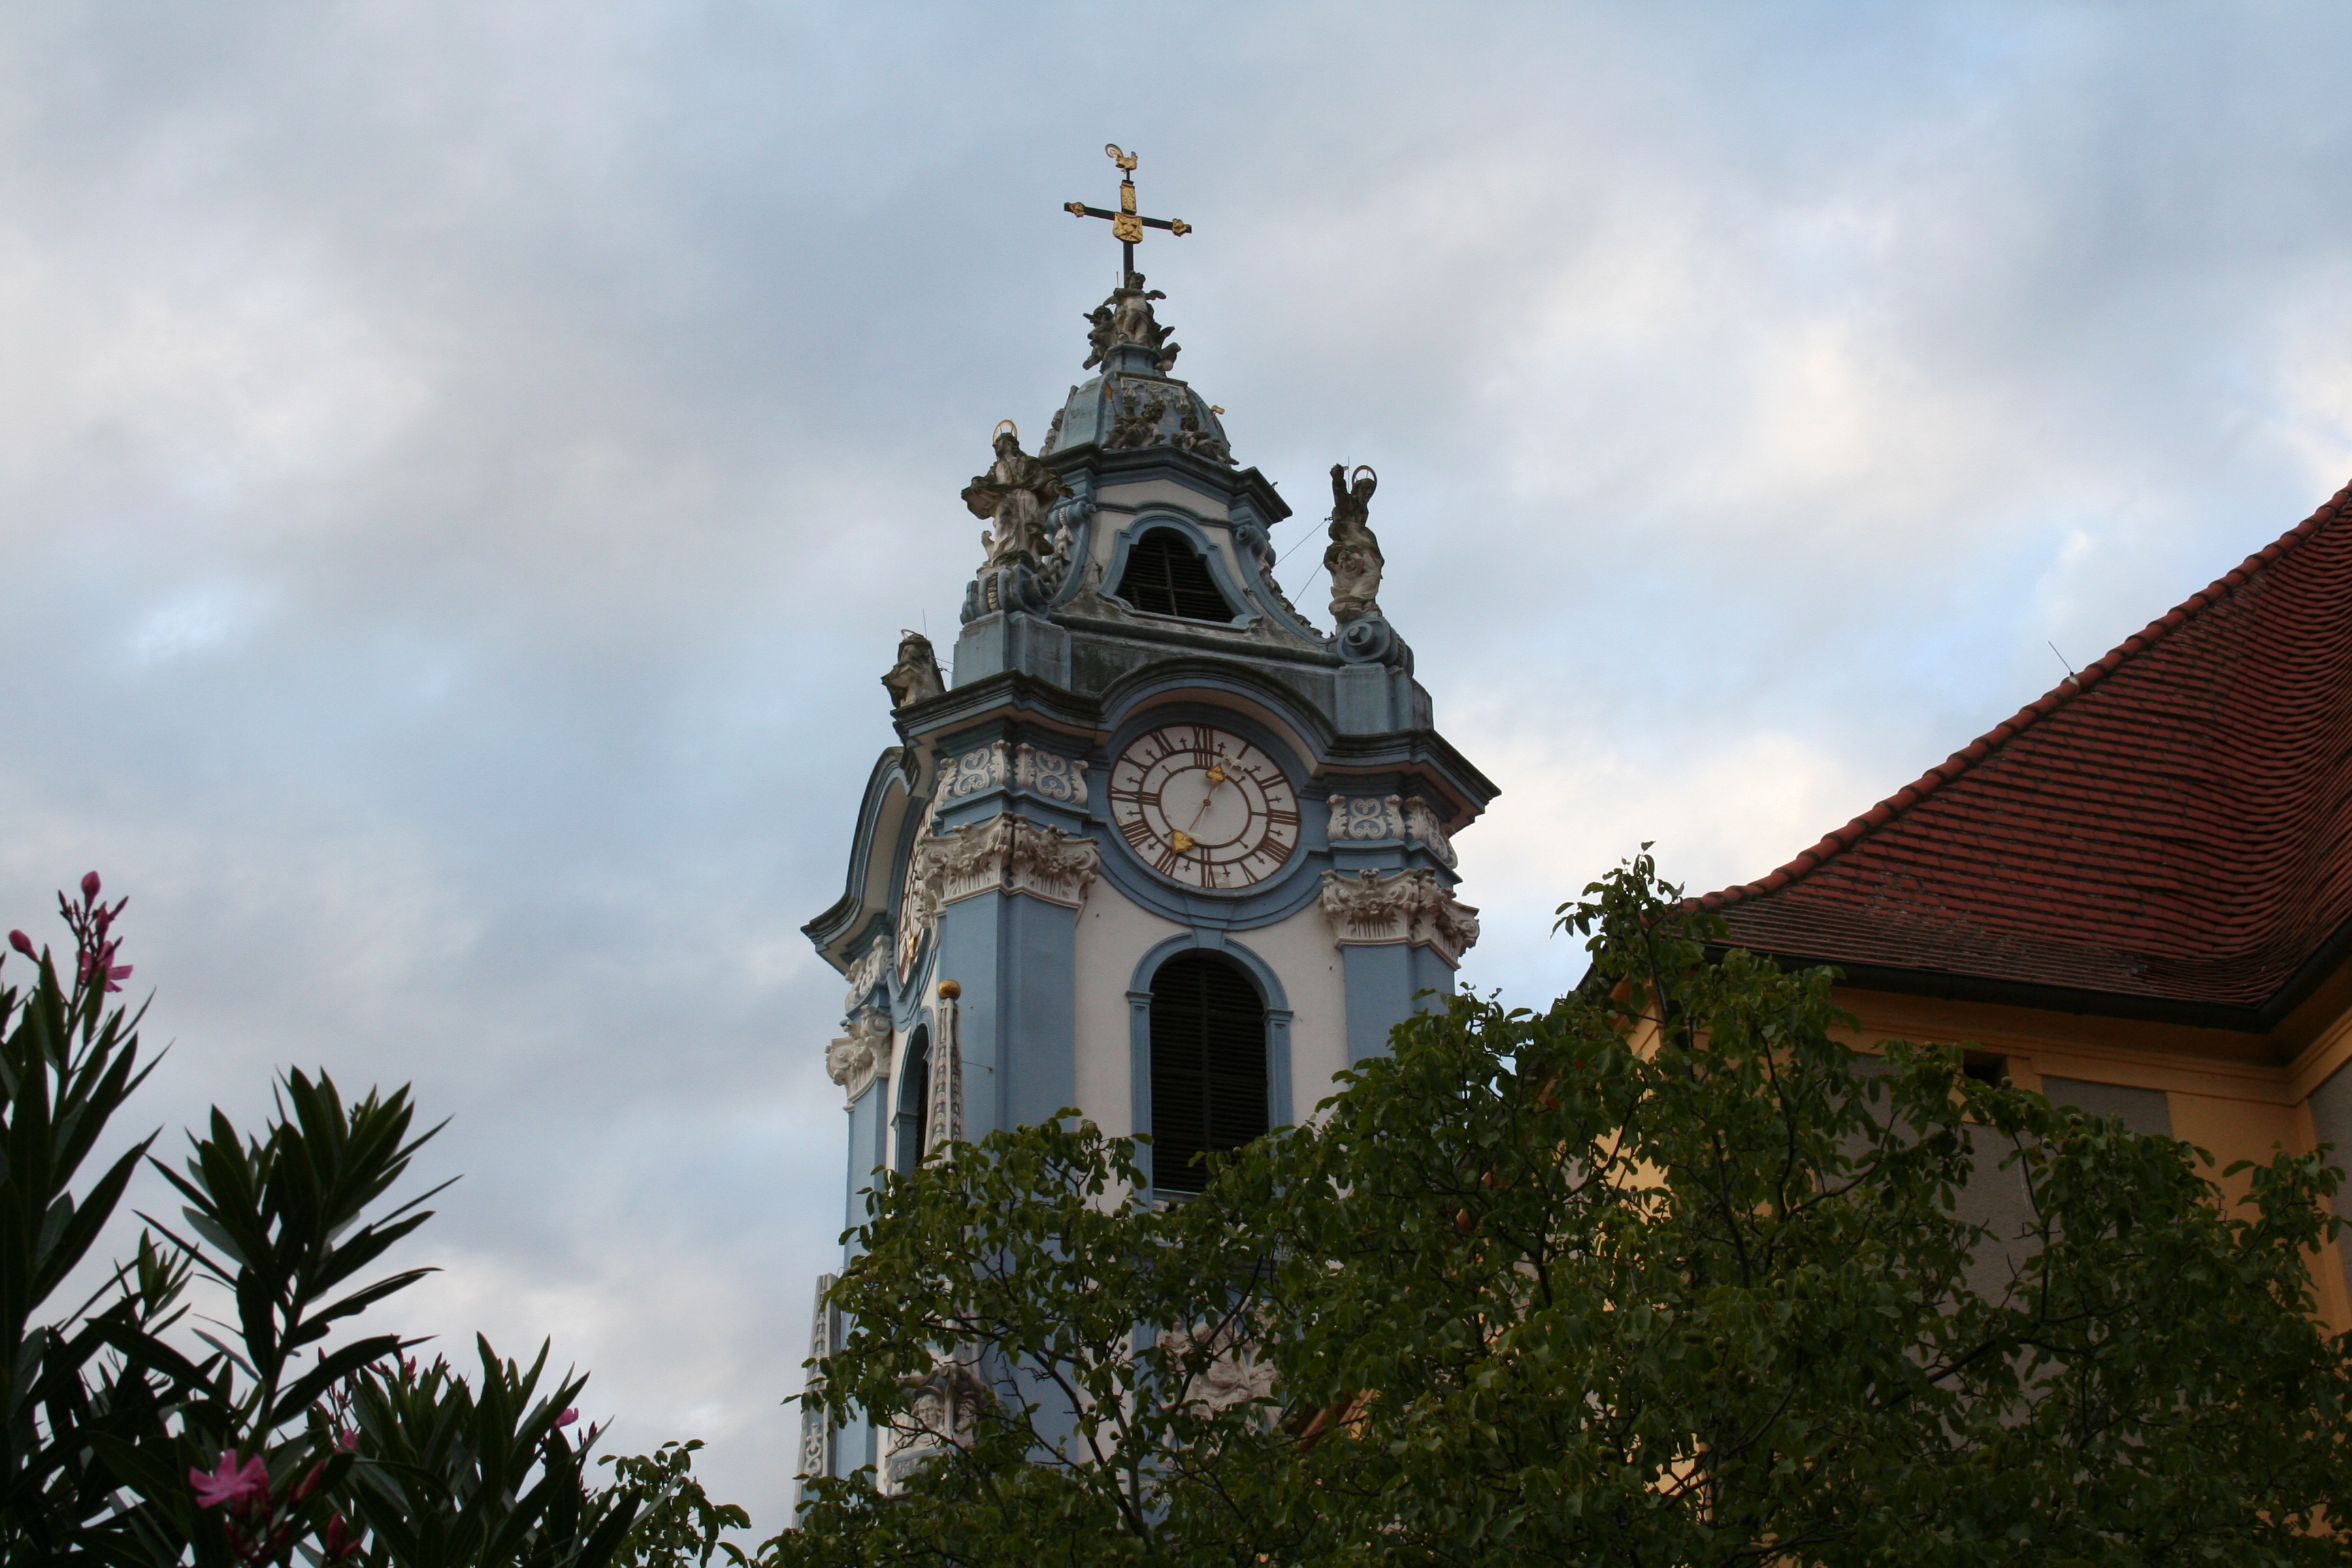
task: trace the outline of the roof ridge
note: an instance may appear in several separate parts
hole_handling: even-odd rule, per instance
[[[1906,814],[2043,720],[2061,710],[2137,656],[2150,650],[2202,612],[2233,595],[2328,524],[2342,519],[2352,507],[2352,484],[2347,484],[2302,521],[2105,655],[1913,781],[1760,879],[1699,896],[1688,902],[1710,911],[1790,886]]]

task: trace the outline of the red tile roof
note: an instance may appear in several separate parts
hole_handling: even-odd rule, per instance
[[[2281,539],[1924,776],[1760,880],[1697,900],[1726,917],[1738,946],[1905,976],[1914,984],[1958,979],[2074,994],[2073,1006],[2137,1012],[2177,1007],[2254,1027],[2301,996],[2352,920],[2352,486]]]

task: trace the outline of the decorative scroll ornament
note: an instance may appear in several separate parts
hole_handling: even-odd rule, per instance
[[[1334,844],[1418,839],[1434,858],[1450,868],[1458,864],[1458,857],[1433,808],[1419,796],[1348,797],[1334,795],[1329,798],[1328,839]]]
[[[908,1408],[892,1416],[885,1438],[886,1451],[880,1471],[881,1490],[891,1496],[903,1491],[906,1481],[917,1467],[952,1446],[968,1447],[989,1393],[968,1360],[961,1356],[941,1356],[929,1374],[907,1380],[915,1392]]]
[[[881,1008],[868,1007],[858,1012],[849,1019],[847,1037],[833,1040],[827,1049],[827,1074],[844,1089],[848,1102],[853,1106],[876,1079],[888,1056],[892,1032],[888,1016]]]
[[[1450,837],[1432,807],[1419,797],[1408,797],[1402,803],[1407,837],[1420,839],[1433,856],[1450,868],[1458,865],[1458,856],[1451,843]]]
[[[999,740],[992,744],[958,753],[941,763],[933,798],[934,808],[943,809],[957,801],[1003,786],[1011,776],[1008,762],[1009,743]]]
[[[910,859],[900,917],[898,947],[901,979],[909,976],[924,942],[935,931],[941,910],[950,904],[988,892],[1020,893],[1073,909],[1081,906],[1099,870],[1100,845],[1005,813],[983,823],[964,825],[945,835],[919,837]]]
[[[1045,528],[1051,541],[1050,552],[1038,572],[1041,586],[1047,595],[1056,594],[1066,578],[1078,548],[1079,531],[1097,510],[1094,502],[1086,497],[1074,494],[1055,504],[1045,516]],[[1058,411],[1055,418],[1057,428],[1063,416]]]
[[[1040,750],[1024,742],[1016,747],[1000,740],[988,746],[961,752],[942,764],[933,800],[935,810],[1008,784],[1053,801],[1081,807],[1087,803],[1087,762]]]
[[[880,984],[889,963],[890,942],[877,939],[848,970],[845,1013],[855,1013],[865,1004],[876,987]]]
[[[1081,906],[1099,870],[1099,845],[1096,840],[1075,838],[1052,826],[1035,826],[1020,818],[1009,818],[1011,831],[1005,874],[1005,889],[1072,908]]]
[[[961,1142],[963,1135],[963,1104],[960,1035],[960,983],[949,978],[939,983],[934,1012],[938,1037],[933,1045],[929,1072],[930,1102],[926,1109],[925,1148],[928,1159],[940,1159],[950,1144]]]
[[[803,1415],[800,1453],[800,1476],[803,1479],[830,1476],[833,1468],[834,1429],[827,1421],[822,1400],[824,1381],[813,1365],[802,1398]],[[827,1301],[827,1293],[838,1279],[835,1274],[824,1274],[817,1279],[810,1349],[811,1363],[821,1363],[839,1351],[839,1314]]]
[[[1351,877],[1334,871],[1324,872],[1320,902],[1340,944],[1406,943],[1429,946],[1453,966],[1479,938],[1477,910],[1456,900],[1432,870],[1423,869],[1384,874],[1370,868]]]
[[[903,986],[911,980],[924,941],[935,930],[939,906],[936,891],[927,881],[931,870],[921,849],[930,839],[930,828],[937,808],[936,799],[926,803],[916,830],[917,850],[910,855],[903,882],[894,944],[898,982]]]
[[[1383,797],[1348,797],[1335,795],[1329,798],[1328,838],[1333,844],[1402,839],[1405,835],[1405,823],[1400,796],[1392,795]]]
[[[1272,1399],[1276,1371],[1271,1363],[1258,1361],[1252,1353],[1240,1323],[1229,1321],[1220,1326],[1200,1325],[1186,1332],[1164,1329],[1156,1341],[1172,1370],[1181,1372],[1188,1364],[1194,1369],[1186,1383],[1185,1397],[1213,1412],[1244,1404],[1262,1404]]]
[[[1275,570],[1279,559],[1265,527],[1253,518],[1238,518],[1233,536],[1255,565],[1258,584],[1289,616],[1304,624],[1304,619],[1276,580]]]
[[[1025,742],[1015,748],[1013,778],[1016,785],[1042,798],[1078,806],[1086,805],[1088,798],[1086,779],[1088,764],[1084,761],[1038,750]]]
[[[881,1473],[884,1490],[896,1493],[915,1467],[950,1445],[968,1446],[987,1391],[973,1369],[976,1357],[968,1349],[961,1353],[938,1357],[929,1374],[908,1380],[914,1394],[909,1408],[890,1417]],[[939,1162],[963,1135],[960,1012],[961,984],[951,978],[939,982],[933,1012],[936,1030],[929,1071],[931,1098],[926,1112],[925,1161]]]

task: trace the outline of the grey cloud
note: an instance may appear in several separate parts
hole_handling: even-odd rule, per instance
[[[703,1430],[718,1486],[782,1522],[808,1288],[841,1225],[838,1102],[818,1063],[839,994],[794,929],[835,894],[856,791],[889,732],[877,676],[902,625],[950,632],[978,530],[954,500],[999,416],[1039,426],[1072,380],[1112,251],[1058,206],[1111,189],[1103,141],[1140,149],[1144,203],[1199,228],[1145,249],[1193,377],[1300,510],[1278,546],[1313,533],[1317,474],[1339,458],[1378,466],[1391,605],[1452,733],[1507,793],[1462,848],[1488,934],[1466,974],[1532,1001],[1576,970],[1547,910],[1644,836],[1696,883],[1757,876],[2052,684],[2051,637],[2080,665],[2296,521],[2352,467],[2347,112],[2333,77],[2352,29],[2337,9],[1958,5],[1017,7],[253,5],[22,7],[0,26],[0,915],[23,924],[89,864],[133,898],[131,946],[173,1049],[146,1116],[183,1123],[213,1100],[254,1117],[276,1067],[325,1062],[348,1082],[407,1080],[451,1126],[428,1164],[468,1174],[418,1250],[451,1264],[409,1320],[581,1360],[625,1445]],[[1311,542],[1285,571],[1307,604]]]

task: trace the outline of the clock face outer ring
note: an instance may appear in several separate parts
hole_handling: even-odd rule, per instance
[[[1234,732],[1205,722],[1165,723],[1137,737],[1113,761],[1107,800],[1112,824],[1136,858],[1160,878],[1194,892],[1246,891],[1277,877],[1296,858],[1302,845],[1297,795],[1284,769],[1262,748]]]

